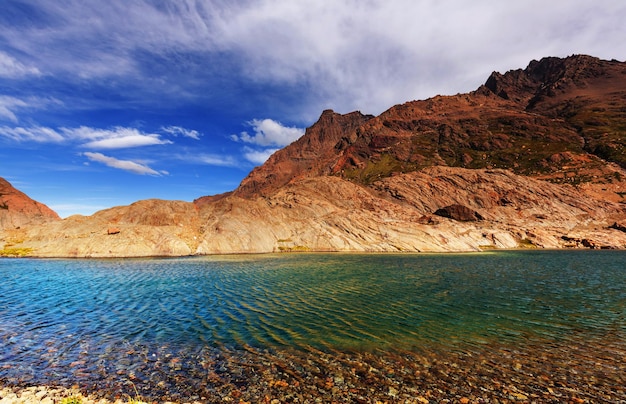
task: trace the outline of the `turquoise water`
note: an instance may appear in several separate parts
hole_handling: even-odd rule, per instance
[[[144,363],[169,355],[200,355],[208,350],[268,349],[310,352],[378,352],[434,350],[465,351],[489,350],[490,346],[557,345],[588,343],[623,349],[626,338],[626,251],[514,251],[474,254],[423,255],[365,254],[298,254],[155,259],[66,260],[0,259],[0,381],[7,383],[69,383],[79,377],[97,384],[114,377],[114,368],[140,366],[127,356],[129,352],[142,352]],[[139,367],[148,379],[151,370]],[[193,363],[185,363],[192,374]]]

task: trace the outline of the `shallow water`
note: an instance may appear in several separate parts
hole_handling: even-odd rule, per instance
[[[371,254],[295,254],[164,259],[59,260],[0,259],[0,382],[7,384],[74,384],[115,394],[129,391],[130,381],[156,395],[189,396],[209,401],[217,395],[249,390],[251,382],[261,383],[262,369],[270,369],[269,379],[281,377],[295,383],[305,375],[345,372],[343,376],[330,376],[334,386],[317,387],[349,402],[354,400],[336,388],[335,377],[342,381],[357,373],[354,361],[412,370],[426,359],[442,364],[461,361],[476,374],[489,361],[501,363],[511,359],[507,369],[536,366],[534,375],[544,369],[562,360],[579,367],[600,366],[602,378],[617,384],[624,380],[623,367],[612,367],[611,361],[623,361],[626,342],[626,251],[514,251],[474,254],[419,255]],[[366,377],[355,378],[353,391],[366,399],[379,393],[394,401],[405,389],[407,396],[422,394],[417,377],[412,391],[406,379],[398,385],[396,374],[372,392],[358,390],[358,381],[367,381]],[[602,393],[608,402],[624,393],[610,388],[584,393],[597,400]],[[321,373],[307,372],[307,362]],[[597,372],[590,376],[599,386]]]

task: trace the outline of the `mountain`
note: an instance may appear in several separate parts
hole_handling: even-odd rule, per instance
[[[565,59],[549,58],[531,62],[527,68],[508,72],[504,75],[494,72],[483,86],[472,93],[453,96],[439,96],[423,101],[414,101],[392,107],[378,117],[364,116],[359,113],[340,115],[327,110],[298,142],[274,154],[265,165],[254,170],[235,193],[245,196],[261,193],[306,176],[333,175],[365,185],[396,173],[406,173],[437,165],[475,169],[504,168],[518,174],[546,179],[552,182],[572,184],[610,182],[626,167],[626,68],[623,62],[601,60],[587,56],[573,56]],[[606,163],[616,163],[619,167]]]
[[[0,256],[24,255],[32,250],[15,247],[25,241],[24,231],[23,227],[30,226],[34,226],[57,221],[61,221],[60,217],[55,212],[45,205],[32,199],[22,192],[13,187],[10,183],[3,178],[0,178]]]
[[[265,164],[253,170],[235,191],[190,202],[149,200],[100,212],[90,217],[79,216],[23,229],[21,246],[40,256],[129,256],[294,251],[477,251],[493,248],[626,248],[626,63],[578,55],[565,58],[545,58],[504,74],[495,72],[474,92],[407,102],[393,107],[376,117],[356,112],[342,115],[328,110],[295,142],[271,156]]]
[[[60,217],[55,212],[45,205],[32,199],[22,192],[14,188],[9,182],[0,177],[0,229],[13,228],[33,224],[43,223],[51,221],[60,220]]]

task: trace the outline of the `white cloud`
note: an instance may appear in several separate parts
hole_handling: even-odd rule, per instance
[[[251,162],[258,165],[262,164],[274,153],[280,149],[272,149],[256,150],[246,147],[243,154],[246,159]]]
[[[45,127],[14,127],[2,126],[0,129],[0,136],[19,142],[32,141],[40,143],[55,142],[61,142],[65,140],[64,136],[53,129]]]
[[[530,60],[546,56],[565,56],[575,53],[586,53],[608,59],[624,57],[624,21],[626,2],[615,0],[528,0],[521,2],[490,0],[463,1],[459,0],[422,1],[406,0],[317,0],[213,1],[180,1],[86,2],[79,0],[67,0],[63,2],[37,2],[35,9],[48,19],[63,22],[50,27],[34,24],[3,27],[2,38],[8,49],[15,49],[14,55],[3,54],[2,68],[5,75],[40,70],[50,74],[85,78],[116,77],[123,83],[146,82],[144,89],[148,93],[156,81],[163,80],[165,90],[177,85],[177,91],[201,96],[208,90],[188,68],[190,58],[198,58],[200,66],[224,65],[234,73],[246,75],[240,80],[269,85],[306,88],[307,99],[295,107],[307,119],[317,117],[323,108],[332,108],[342,112],[360,109],[368,113],[378,113],[396,103],[413,99],[472,90],[484,82],[492,70],[504,71],[525,66]],[[151,82],[141,69],[154,65],[164,66]],[[20,63],[15,55],[26,55],[24,59],[38,67],[29,67]],[[218,78],[229,77],[229,70]]]
[[[82,126],[78,128],[62,128],[61,131],[65,134],[66,138],[74,140],[87,141],[80,145],[85,148],[100,149],[116,149],[137,147],[155,145],[172,144],[173,142],[165,139],[161,139],[159,134],[143,133],[134,128],[118,127],[111,129],[101,129]]]
[[[30,75],[40,75],[40,71],[34,67],[28,67],[18,61],[6,53],[0,51],[0,77],[15,78]]]
[[[187,162],[198,164],[217,166],[228,167],[236,167],[240,165],[238,161],[234,157],[227,155],[222,155],[206,153],[196,153],[194,154],[182,154],[177,156],[178,159]]]
[[[453,0],[431,1],[396,0],[349,1],[319,0],[293,2],[277,1],[247,2],[223,8],[220,13],[213,13],[210,27],[218,47],[239,54],[248,75],[260,81],[299,84],[308,83],[324,107],[331,107],[347,113],[355,108],[378,114],[393,104],[413,99],[473,90],[485,81],[491,71],[523,67],[532,59],[547,56],[566,56],[573,53],[586,53],[605,58],[621,57],[625,53],[623,20],[626,13],[626,3],[612,0],[571,0],[508,2],[493,0],[479,0],[467,2]]]
[[[0,117],[8,120],[12,122],[18,122],[18,119],[14,111],[17,109],[28,107],[27,103],[22,100],[13,97],[5,96],[0,96]]]
[[[18,111],[38,109],[41,109],[54,104],[58,105],[62,102],[51,98],[30,97],[22,98],[17,98],[12,96],[0,95],[0,120],[4,119],[14,123],[18,123]]]
[[[239,134],[241,135],[231,135],[231,140],[255,144],[261,146],[285,146],[296,140],[304,134],[304,129],[293,127],[287,127],[278,122],[271,119],[265,119],[261,120],[255,119],[248,123],[252,126],[254,132],[253,136],[244,131]]]
[[[129,160],[120,160],[113,157],[107,156],[100,153],[90,152],[85,152],[82,154],[92,161],[98,162],[110,167],[128,171],[135,174],[144,175],[160,176],[169,174],[165,171],[157,171],[144,164]]]
[[[260,149],[247,146],[243,148],[243,155],[245,159],[257,165],[262,164],[275,152],[280,149],[275,147],[271,148],[266,148],[269,146],[277,146],[282,147],[287,145],[298,139],[304,134],[305,130],[297,127],[287,127],[276,121],[271,119],[254,119],[248,123],[253,129],[254,132],[251,136],[247,131],[242,132],[238,135],[230,135],[232,141],[242,142],[265,148]]]
[[[172,143],[168,141],[162,141],[155,136],[137,135],[130,135],[121,137],[96,140],[83,144],[81,147],[95,149],[113,149],[128,148],[161,144]]]
[[[177,126],[170,126],[166,127],[162,127],[161,129],[165,132],[175,136],[183,135],[182,136],[198,140],[200,139],[200,133],[195,130],[191,130]]]
[[[209,33],[215,48],[237,54],[246,75],[256,81],[273,84],[277,83],[298,86],[307,85],[310,90],[308,105],[301,105],[315,119],[323,109],[331,108],[344,112],[360,109],[367,113],[378,114],[392,105],[414,99],[474,90],[485,81],[492,70],[504,71],[525,66],[530,60],[548,56],[565,56],[575,53],[586,53],[605,58],[623,57],[626,51],[623,39],[626,34],[623,22],[626,11],[626,3],[612,0],[571,0],[508,2],[493,0],[479,0],[468,2],[452,0],[430,1],[396,0],[347,1],[339,2],[333,0],[243,2],[225,6],[217,12],[205,13],[201,6],[193,7],[187,12],[197,18],[209,14]]]
[[[160,138],[160,134],[144,133],[134,128],[120,127],[116,127],[112,129],[100,129],[83,126],[76,128],[61,128],[57,130],[51,128],[38,126],[30,127],[12,127],[4,126],[0,128],[0,135],[15,141],[58,142],[76,142],[81,147],[95,149],[113,149],[132,148],[144,146],[173,144],[170,140]],[[0,97],[0,107],[2,100]]]

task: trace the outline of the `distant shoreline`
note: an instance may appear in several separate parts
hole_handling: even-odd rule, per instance
[[[626,248],[543,248],[537,247],[527,248],[521,247],[519,248],[483,248],[479,250],[467,250],[451,251],[447,250],[437,251],[359,251],[354,250],[346,251],[337,250],[283,251],[259,252],[241,252],[205,254],[173,255],[111,256],[70,256],[26,255],[16,256],[0,255],[0,260],[5,259],[63,259],[74,260],[129,259],[172,259],[189,258],[241,256],[257,256],[290,255],[294,254],[301,255],[309,254],[314,255],[326,254],[367,255],[448,255],[463,254],[472,255],[488,253],[508,252],[541,251],[556,251],[569,252],[592,251],[626,251]]]

